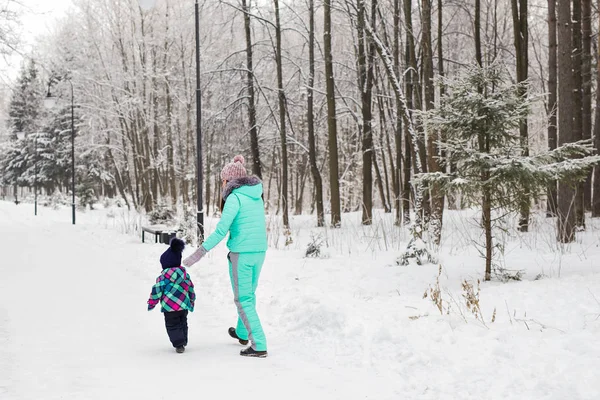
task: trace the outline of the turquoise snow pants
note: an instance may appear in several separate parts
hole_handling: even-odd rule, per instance
[[[256,310],[256,298],[255,293],[263,263],[265,259],[266,252],[244,253],[238,253],[230,252],[228,256],[230,277],[238,314],[236,333],[240,339],[249,339],[254,350],[261,351],[267,351],[267,346],[265,335]]]

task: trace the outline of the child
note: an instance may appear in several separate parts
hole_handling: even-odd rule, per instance
[[[170,340],[177,353],[183,353],[188,342],[188,332],[187,317],[188,311],[193,312],[194,308],[195,297],[194,286],[188,273],[181,265],[182,254],[185,244],[181,239],[174,238],[170,241],[169,248],[160,256],[160,261],[163,269],[161,275],[157,278],[156,283],[152,288],[152,292],[148,301],[148,311],[152,310],[160,301],[161,305],[161,310],[164,314],[166,329]]]

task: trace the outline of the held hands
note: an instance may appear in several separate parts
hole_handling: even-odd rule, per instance
[[[184,259],[182,263],[185,267],[189,267],[196,263],[201,259],[207,254],[207,250],[201,245],[197,250],[185,259]]]

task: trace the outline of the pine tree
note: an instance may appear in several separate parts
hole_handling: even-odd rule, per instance
[[[509,76],[504,70],[496,65],[485,67],[474,67],[458,78],[446,81],[447,94],[441,99],[439,108],[423,114],[427,124],[446,132],[441,147],[449,157],[443,162],[456,164],[457,168],[450,173],[442,172],[421,174],[416,177],[417,181],[440,184],[445,193],[458,189],[470,204],[480,204],[482,208],[481,224],[485,232],[485,280],[491,279],[494,244],[493,239],[493,226],[504,217],[495,214],[505,215],[506,211],[518,212],[522,204],[531,194],[542,195],[553,178],[566,182],[576,182],[584,179],[588,170],[600,157],[591,155],[593,150],[589,140],[565,145],[554,150],[533,156],[523,155],[519,128],[529,113],[531,100],[521,95],[527,90],[526,83],[508,84]]]
[[[40,118],[42,114],[41,99],[41,86],[38,79],[38,72],[34,62],[30,61],[27,65],[22,66],[16,87],[10,99],[8,128],[11,140],[0,161],[0,167],[3,172],[3,183],[9,185],[25,185],[29,186],[33,184],[35,156],[35,148],[32,144],[32,139],[37,133],[40,126]],[[23,134],[24,139],[18,139],[16,134]]]
[[[26,169],[26,156],[27,158],[26,150],[26,146],[24,146],[24,141],[16,140],[11,142],[5,143],[0,153],[0,169],[1,173],[0,180],[0,184],[5,185],[15,186],[21,183],[20,179],[23,175]]]
[[[70,184],[71,174],[71,112],[70,105],[61,105],[51,114],[47,125],[42,129],[43,133],[38,143],[39,163],[39,180],[41,185],[45,187],[48,192],[52,192],[64,188],[68,188]],[[79,119],[76,115],[75,126],[80,125]]]
[[[9,127],[12,133],[22,132],[27,135],[37,132],[39,125],[38,118],[41,114],[41,104],[42,94],[41,86],[38,80],[38,72],[34,62],[30,61],[28,65],[22,67],[17,83],[16,88],[12,95],[9,107]]]

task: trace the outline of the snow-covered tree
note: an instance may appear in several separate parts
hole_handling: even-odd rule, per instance
[[[16,87],[12,94],[9,105],[8,131],[10,140],[7,144],[0,158],[0,168],[3,172],[2,182],[6,185],[17,185],[22,184],[29,185],[33,184],[34,147],[30,145],[31,140],[38,131],[40,124],[40,118],[42,114],[41,87],[38,76],[38,71],[35,62],[31,61],[22,66]],[[23,138],[18,140],[17,133],[23,134]]]
[[[6,0],[0,7],[0,55],[5,56],[12,54],[14,52],[20,41],[20,35],[19,28],[21,16],[21,10],[22,6],[19,2],[12,0]]]
[[[22,132],[27,135],[37,132],[39,125],[39,117],[42,112],[42,87],[39,82],[38,71],[34,61],[32,60],[22,66],[15,90],[13,92],[9,107],[9,120],[10,128],[13,133]]]
[[[70,187],[71,173],[71,107],[61,99],[51,113],[47,119],[47,123],[41,128],[37,138],[38,160],[38,181],[40,185],[46,188],[47,192],[51,193],[55,191]],[[77,128],[80,124],[79,114],[75,113],[74,125],[77,133]],[[79,159],[75,163],[81,166]]]
[[[486,263],[485,280],[491,280],[493,252],[493,230],[495,223],[505,215],[506,211],[517,212],[532,194],[539,197],[546,190],[548,183],[554,179],[575,183],[585,178],[587,172],[600,157],[591,155],[593,151],[590,141],[583,141],[564,145],[554,150],[531,156],[524,155],[518,129],[521,123],[528,116],[532,100],[523,96],[525,82],[514,84],[509,82],[507,71],[497,64],[482,67],[474,66],[456,78],[445,81],[448,93],[440,99],[440,107],[423,114],[427,125],[444,133],[440,147],[447,156],[443,163],[456,165],[454,171],[420,174],[415,178],[423,182],[440,184],[445,192],[459,191],[471,205],[480,205],[482,209],[481,225],[485,232],[485,257]],[[501,211],[497,217],[492,214],[496,209]]]
[[[21,140],[13,140],[15,141],[4,142],[0,151],[0,170],[2,173],[0,177],[0,184],[15,186],[19,183],[20,176],[21,177],[26,169],[26,159],[27,155],[26,152],[25,141]]]

